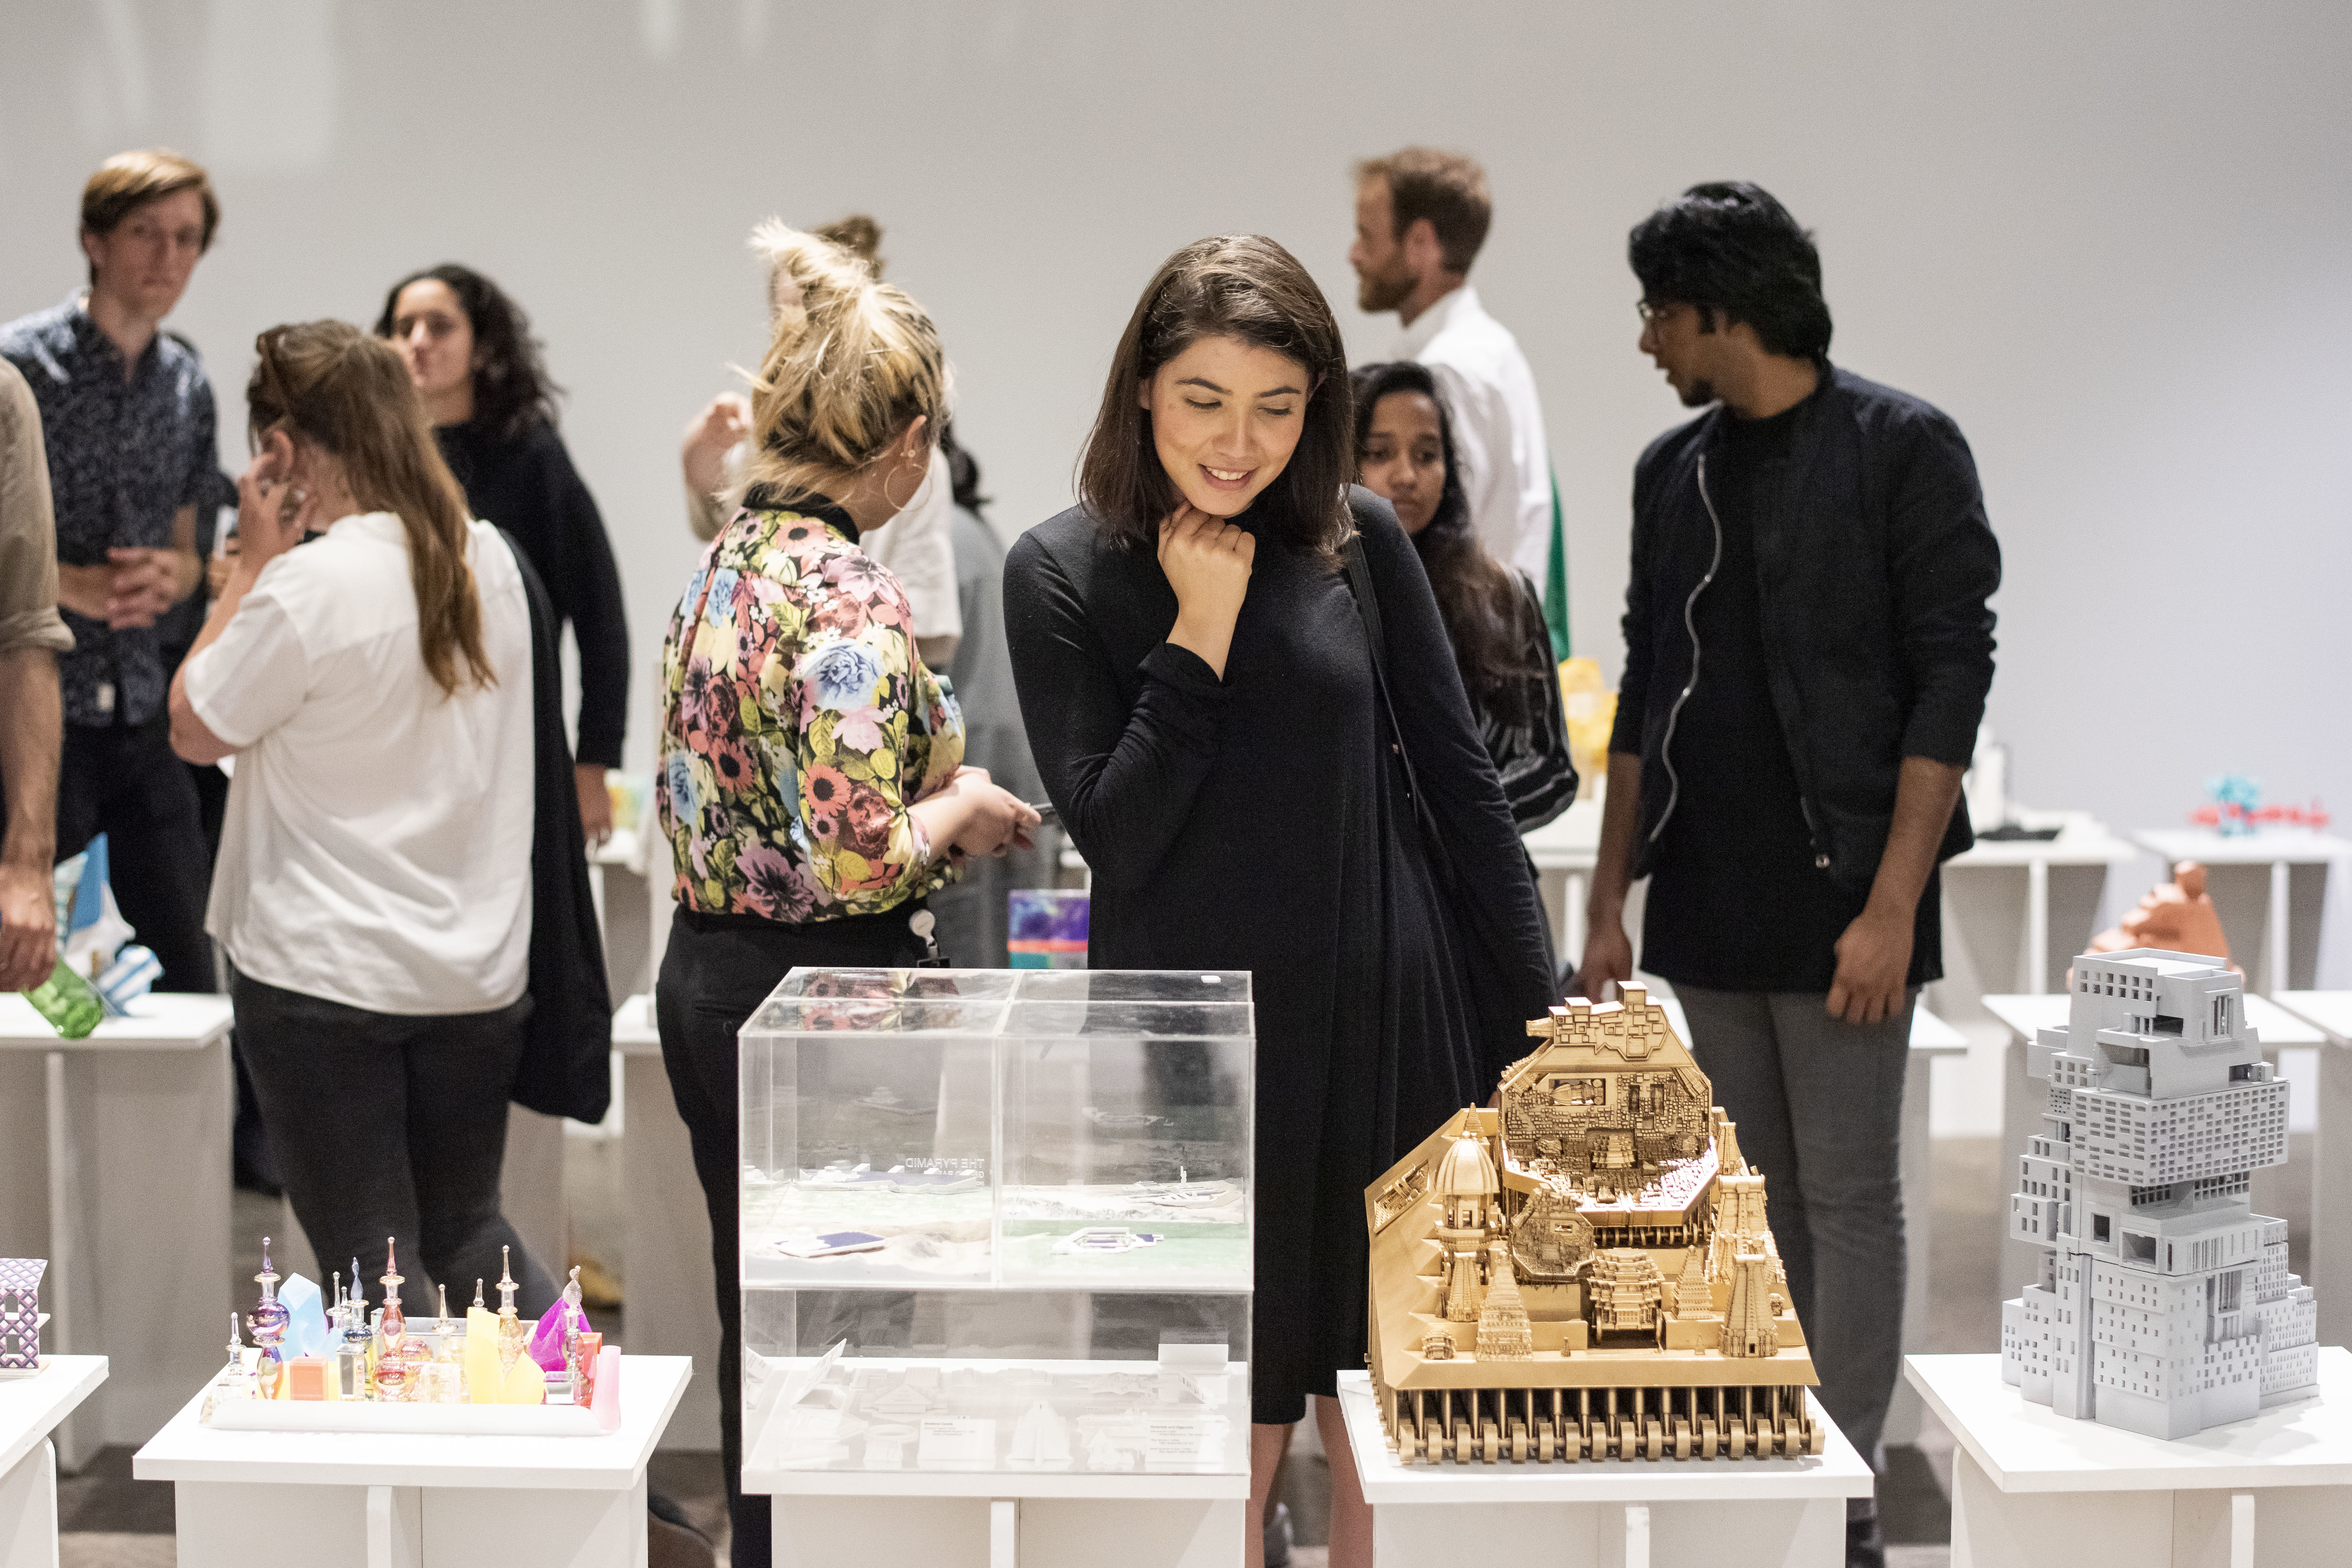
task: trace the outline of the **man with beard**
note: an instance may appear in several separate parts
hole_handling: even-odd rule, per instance
[[[1917,398],[1869,382],[1827,361],[1832,324],[1813,239],[1768,192],[1743,183],[1696,185],[1633,230],[1630,262],[1643,288],[1641,343],[1685,406],[1707,411],[1654,440],[1636,465],[1625,649],[1580,988],[1593,997],[1633,971],[1622,911],[1630,880],[1649,875],[1641,966],[1672,983],[1687,1017],[1693,1049],[1750,1162],[1770,1174],[1766,1207],[1830,1415],[1874,1467],[1898,1366],[1905,1285],[1898,1140],[1910,1022],[1920,985],[1942,977],[1937,866],[1972,841],[1958,796],[1993,673],[1993,594],[2000,564],[1969,447],[1952,419]],[[1849,1506],[1849,1565],[1879,1568],[1884,1557],[1869,1499]]]
[[[1452,417],[1454,437],[1474,522],[1489,554],[1524,573],[1543,591],[1556,645],[1565,655],[1564,563],[1556,557],[1556,506],[1540,405],[1531,371],[1514,336],[1486,311],[1466,275],[1489,230],[1493,209],[1484,170],[1467,156],[1413,146],[1357,165],[1356,237],[1349,257],[1360,278],[1359,307],[1369,312],[1396,311],[1405,331],[1394,357],[1430,365]]]

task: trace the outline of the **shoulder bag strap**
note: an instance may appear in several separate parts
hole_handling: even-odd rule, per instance
[[[1378,599],[1360,533],[1349,538],[1341,550],[1347,582],[1366,634],[1376,687],[1395,751],[1402,765],[1407,789],[1433,867],[1443,877],[1450,872],[1441,836],[1418,783],[1406,738],[1394,710],[1387,678],[1384,632]]]

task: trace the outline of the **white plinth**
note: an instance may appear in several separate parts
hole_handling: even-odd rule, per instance
[[[2082,1568],[2112,1563],[2148,1568],[2298,1568],[2341,1561],[2352,1531],[2352,1352],[2324,1346],[2318,1355],[2320,1393],[2185,1438],[2167,1441],[2060,1415],[2001,1381],[1998,1354],[1907,1356],[1906,1376],[1955,1437],[1952,1568]]]
[[[55,1568],[58,1561],[56,1450],[49,1435],[107,1379],[108,1363],[103,1356],[47,1356],[37,1373],[0,1378],[0,1568]]]
[[[1737,1563],[1744,1568],[1834,1568],[1844,1562],[1846,1499],[1872,1494],[1871,1470],[1815,1402],[1812,1415],[1828,1428],[1824,1453],[1805,1458],[1579,1461],[1575,1463],[1402,1465],[1389,1449],[1366,1373],[1342,1373],[1338,1384],[1351,1450],[1374,1521],[1375,1561],[1384,1568],[1460,1562],[1544,1563],[1549,1568],[1667,1568],[1685,1563]]]
[[[450,1568],[494,1562],[503,1568],[643,1568],[646,1554],[646,1465],[692,1373],[685,1358],[626,1355],[621,1361],[622,1426],[598,1437],[460,1436],[218,1431],[200,1422],[200,1390],[133,1458],[136,1478],[174,1482],[179,1568],[247,1568],[299,1542],[308,1560],[384,1568]]]
[[[660,1049],[650,994],[628,997],[615,1013],[612,1040],[623,1066],[623,1165],[626,1330],[630,1345],[646,1353],[686,1355],[709,1374],[690,1385],[662,1442],[662,1448],[715,1452],[720,1447],[717,1371],[720,1334],[709,1224],[687,1130],[676,1108]]]
[[[231,1154],[234,1090],[227,1043],[232,1010],[226,996],[155,993],[133,1002],[131,1017],[106,1019],[84,1040],[62,1040],[20,994],[0,994],[0,1255],[47,1258],[42,1304],[51,1314],[44,1348],[59,1355],[107,1352],[112,1359],[109,1381],[56,1436],[65,1466],[75,1468],[100,1444],[143,1442],[221,1362],[222,1325],[233,1304],[222,1259],[230,1255]]]

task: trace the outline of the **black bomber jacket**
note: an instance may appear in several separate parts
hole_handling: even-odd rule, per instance
[[[2000,584],[2000,561],[1969,447],[1952,419],[1923,401],[1825,364],[1828,384],[1802,406],[1785,464],[1756,490],[1755,547],[1768,679],[1777,720],[1793,764],[1818,864],[1843,885],[1865,889],[1874,876],[1889,831],[1901,760],[1913,755],[1966,767],[1992,679],[1995,616],[1986,602]],[[1643,757],[1641,822],[1633,875],[1646,874],[1676,798],[1671,730],[1695,662],[1685,608],[1706,585],[1716,558],[1717,527],[1701,481],[1706,463],[1720,463],[1726,412],[1719,406],[1655,439],[1638,461],[1633,486],[1632,568],[1622,627],[1628,652],[1610,750]],[[1972,843],[1964,806],[1956,809],[1937,858],[1948,858]]]

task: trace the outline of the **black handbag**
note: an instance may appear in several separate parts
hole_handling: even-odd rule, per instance
[[[1386,644],[1378,597],[1360,536],[1351,536],[1341,550],[1346,579],[1366,635],[1382,717],[1400,763],[1437,896],[1454,910],[1465,933],[1475,931],[1483,901],[1479,889],[1464,887],[1446,847],[1444,837],[1415,773],[1409,744],[1391,701],[1386,667]],[[1474,936],[1465,944],[1467,995],[1481,1045],[1496,1053],[1496,1059],[1477,1067],[1477,1081],[1486,1081],[1524,1050],[1523,1018],[1507,1000],[1512,991],[1492,949]]]
[[[1480,736],[1500,777],[1516,826],[1523,835],[1553,821],[1575,800],[1580,783],[1569,745],[1562,699],[1549,637],[1542,630],[1541,608],[1523,577],[1519,579],[1526,591],[1524,611],[1530,619],[1535,641],[1541,641],[1542,697],[1534,723],[1505,723],[1487,709],[1480,708]]]

